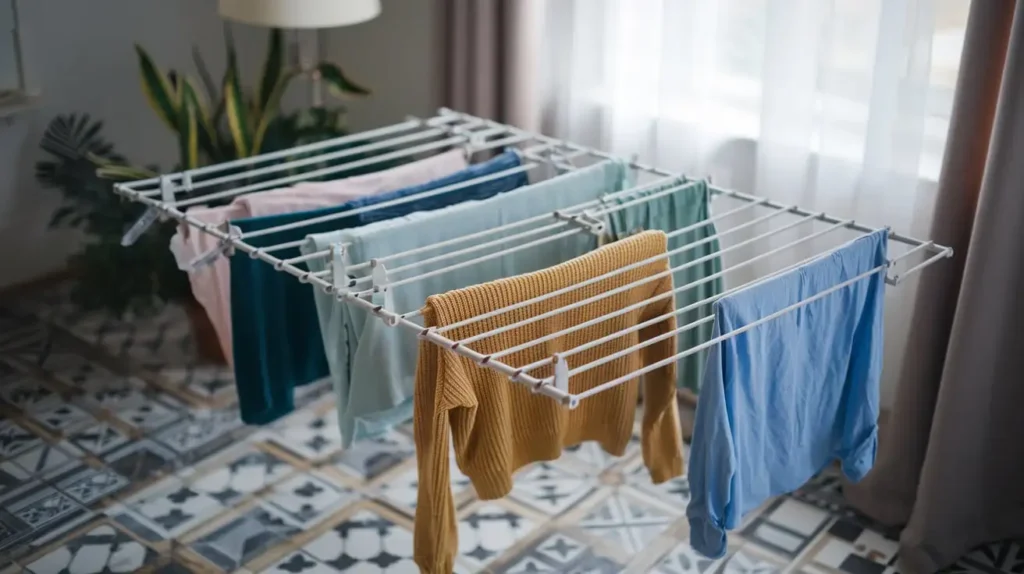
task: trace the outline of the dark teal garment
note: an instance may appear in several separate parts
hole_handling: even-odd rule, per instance
[[[234,368],[242,420],[249,424],[265,424],[291,412],[294,408],[293,388],[326,377],[329,373],[320,332],[318,316],[310,286],[260,260],[239,252],[230,257],[231,296]],[[526,173],[520,172],[430,197],[316,224],[247,239],[253,246],[262,247],[304,239],[308,234],[323,233],[360,226],[370,222],[450,206],[467,200],[484,199],[528,184]],[[421,193],[504,171],[521,165],[519,157],[511,152],[506,152],[489,161],[472,166],[455,174],[418,186],[413,186],[385,194],[357,199],[335,207],[285,214],[237,220],[232,222],[243,234],[321,216],[346,212],[356,208]],[[298,247],[274,252],[275,257],[285,259],[301,255]]]
[[[709,192],[706,182],[699,181],[690,186],[610,214],[611,231],[614,239],[619,239],[644,230],[661,230],[667,233],[709,220]],[[683,358],[677,365],[677,387],[699,392],[707,354],[707,350]],[[722,271],[721,259],[716,256],[673,274],[674,288],[679,288]],[[721,277],[687,289],[675,294],[676,309],[680,309],[723,292]],[[671,267],[675,268],[700,258],[719,253],[718,240],[712,240],[702,245],[672,256],[670,260]],[[710,340],[713,324],[709,322],[676,335],[679,352]],[[708,221],[706,225],[669,239],[668,249],[673,250],[717,234],[714,224]],[[677,324],[681,326],[709,315],[713,312],[713,305],[709,303],[677,316]],[[639,194],[621,196],[609,203],[621,204],[684,184],[687,180],[681,178],[676,182],[647,190]]]

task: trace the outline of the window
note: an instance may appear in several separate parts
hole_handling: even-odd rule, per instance
[[[577,132],[593,131],[594,117],[613,118],[602,125],[609,146],[623,140],[630,147],[659,136],[640,133],[635,126],[664,124],[688,138],[700,133],[706,141],[765,140],[822,156],[936,180],[942,159],[970,2],[961,0],[678,0],[579,0],[548,3],[549,15],[557,20],[554,31],[570,37],[555,43],[547,55],[550,60],[569,60],[554,77],[552,93],[564,109],[581,118]],[[627,124],[632,138],[620,136],[620,127]],[[601,110],[596,117],[576,110]],[[571,128],[561,135],[578,136]]]

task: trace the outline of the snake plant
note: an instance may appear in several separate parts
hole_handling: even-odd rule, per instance
[[[281,99],[293,79],[302,74],[301,70],[285,64],[283,33],[274,28],[270,33],[267,52],[256,89],[249,95],[243,87],[235,49],[229,33],[227,37],[227,66],[218,90],[199,52],[193,49],[193,58],[205,91],[205,96],[197,90],[195,80],[173,70],[161,71],[141,45],[136,47],[142,90],[156,115],[179,138],[180,168],[189,169],[202,165],[246,157],[295,145],[294,137],[281,137],[280,131],[295,130],[309,110],[282,115],[280,108]],[[370,91],[350,80],[335,63],[319,62],[309,73],[318,74],[331,94],[340,97],[364,97]],[[337,108],[316,109],[325,123],[320,125],[326,136],[343,130],[343,109]]]

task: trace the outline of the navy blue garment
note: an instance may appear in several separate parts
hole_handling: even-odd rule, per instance
[[[329,373],[320,332],[319,321],[311,289],[291,275],[274,270],[272,266],[239,252],[230,258],[231,294],[234,369],[242,419],[248,424],[266,424],[294,410],[293,388],[326,377]],[[484,199],[528,184],[525,172],[518,172],[429,197],[311,225],[247,239],[253,246],[262,247],[304,239],[307,234],[322,233],[359,226],[371,222],[449,206],[468,200]],[[506,171],[522,165],[517,154],[505,152],[489,161],[474,165],[450,176],[385,194],[357,199],[335,207],[232,221],[243,234],[321,216],[342,213],[361,207],[410,196]],[[285,259],[300,256],[299,247],[273,252],[276,257]]]
[[[710,352],[698,403],[688,471],[691,497],[687,510],[692,548],[709,557],[722,557],[726,550],[726,530],[738,527],[744,514],[774,496],[793,491],[838,458],[848,479],[859,482],[873,466],[876,451],[880,377],[882,364],[884,277],[888,232],[883,230],[858,239],[810,263],[717,301],[713,337],[731,332],[881,266],[882,270],[713,346]]]

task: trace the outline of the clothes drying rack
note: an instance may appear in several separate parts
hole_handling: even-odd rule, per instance
[[[605,152],[442,107],[432,119],[414,118],[386,127],[275,152],[114,186],[114,192],[146,206],[146,211],[127,232],[122,243],[129,246],[157,220],[171,218],[218,239],[218,247],[191,262],[197,270],[223,256],[241,252],[326,292],[347,304],[362,307],[386,323],[470,359],[573,409],[581,400],[707,348],[878,273],[886,273],[885,282],[892,285],[953,253],[949,247],[891,232],[888,241],[904,244],[908,250],[884,264],[833,286],[749,324],[630,373],[575,394],[569,391],[569,378],[647,346],[712,321],[710,314],[659,336],[570,369],[566,361],[569,356],[706,305],[722,297],[774,277],[833,251],[834,247],[706,299],[527,365],[512,365],[502,361],[508,355],[637,309],[771,256],[807,246],[810,241],[844,228],[865,235],[878,229],[853,221],[709,184],[710,193],[741,201],[741,206],[712,216],[706,221],[667,233],[672,237],[762,206],[772,212],[653,257],[544,295],[439,328],[422,326],[414,321],[422,311],[394,309],[387,294],[405,285],[579,233],[604,233],[604,215],[694,185],[693,181],[680,182],[681,175],[634,161],[622,163],[656,180],[611,195],[625,201],[614,205],[598,200],[364,262],[349,263],[343,242],[322,251],[283,259],[274,253],[301,245],[293,241],[258,248],[246,240],[438,195],[546,165],[561,172],[577,169],[576,161],[615,159]],[[524,161],[517,168],[398,199],[243,234],[236,227],[207,225],[187,213],[186,208],[317,178],[340,176],[359,168],[447,150],[459,146],[469,155],[489,150],[514,149]],[[493,354],[475,352],[473,342],[594,302],[800,226],[811,222],[827,223],[826,228],[767,251],[690,284],[673,286],[672,291]],[[685,264],[550,311],[457,341],[444,336],[451,330],[567,293],[638,267],[685,251],[787,214],[794,221]],[[316,258],[327,262],[327,271],[313,272],[303,267]],[[553,363],[553,375],[541,379],[530,372]],[[404,277],[406,271],[442,263],[442,267]],[[326,165],[376,151],[374,156]],[[492,248],[496,250],[467,259],[451,261]],[[383,294],[384,304],[373,303],[373,294]],[[899,274],[894,269],[909,265]]]

